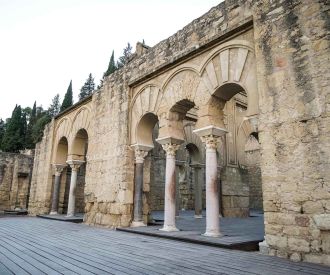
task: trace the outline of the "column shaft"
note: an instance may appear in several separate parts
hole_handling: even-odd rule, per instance
[[[217,173],[217,163],[216,148],[207,148],[206,151],[206,229],[205,236],[210,236],[215,237],[220,236],[219,213],[219,198],[218,194]]]
[[[195,218],[202,218],[202,183],[200,175],[201,175],[201,169],[197,167],[195,167],[194,170],[194,178],[195,196]]]
[[[135,183],[134,202],[134,214],[133,223],[143,223],[143,196],[142,198],[143,192],[143,163],[136,163],[135,168]]]
[[[58,214],[58,210],[59,196],[60,185],[61,175],[60,173],[56,173],[55,176],[54,186],[52,198],[52,202],[50,215],[53,215]]]
[[[165,191],[165,201],[164,226],[162,230],[167,231],[178,231],[175,224],[176,204],[176,191],[175,162],[175,155],[169,154],[167,154],[166,159],[166,168]]]
[[[74,169],[73,167],[71,174],[70,187],[68,204],[67,217],[71,217],[75,215],[75,194],[77,179],[77,169]]]
[[[179,216],[180,206],[179,188],[179,167],[180,166],[176,165],[175,174],[176,186],[175,191],[176,189],[176,211],[175,216],[177,217]]]

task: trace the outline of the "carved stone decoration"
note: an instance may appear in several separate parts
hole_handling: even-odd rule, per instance
[[[135,163],[143,163],[146,156],[147,156],[148,152],[148,151],[141,150],[137,148],[135,150]]]
[[[201,137],[202,142],[205,144],[206,150],[216,150],[218,146],[220,139],[220,137],[219,136],[209,135],[207,136],[205,136]]]
[[[162,144],[162,146],[165,151],[167,156],[171,156],[175,157],[177,149],[178,150],[180,146],[179,144],[166,143],[168,144]]]

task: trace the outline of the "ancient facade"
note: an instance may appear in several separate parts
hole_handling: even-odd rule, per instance
[[[33,151],[27,151],[20,154],[0,152],[0,212],[7,210],[26,210],[28,207],[29,195],[31,178],[32,174],[33,160]]]
[[[233,1],[227,0],[170,37],[151,48],[138,43],[136,52],[128,64],[105,79],[103,87],[92,95],[56,117],[46,128],[42,142],[37,146],[31,186],[29,208],[30,214],[51,213],[65,213],[69,215],[83,211],[85,224],[113,227],[139,226],[147,224],[151,210],[165,210],[164,231],[176,231],[175,212],[178,208],[195,209],[196,219],[206,206],[206,236],[219,236],[218,216],[247,217],[250,208],[265,209],[265,240],[260,246],[262,252],[291,259],[330,264],[330,144],[330,140],[329,6],[327,1]]]

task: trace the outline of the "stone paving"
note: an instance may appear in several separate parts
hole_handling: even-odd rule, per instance
[[[237,251],[206,246],[121,232],[79,224],[29,217],[1,217],[0,222],[0,274],[283,274],[313,274],[317,275],[330,274],[330,268],[325,266],[305,263],[294,263],[284,259],[261,255],[256,252]]]

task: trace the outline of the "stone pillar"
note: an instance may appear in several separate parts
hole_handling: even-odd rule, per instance
[[[179,217],[180,205],[179,187],[179,165],[176,165],[175,173],[176,187],[176,212],[175,216],[178,217]]]
[[[220,232],[219,209],[219,197],[218,193],[217,170],[217,157],[216,152],[218,143],[221,136],[228,132],[224,129],[211,126],[207,126],[207,127],[195,130],[194,131],[197,135],[201,137],[203,143],[205,143],[206,149],[206,210],[206,231],[203,236],[216,237],[221,236]]]
[[[59,193],[60,187],[61,174],[66,165],[60,164],[59,164],[53,164],[53,166],[55,170],[55,178],[53,192],[52,197],[52,201],[50,215],[54,215],[58,214]]]
[[[68,162],[66,163],[69,164],[72,170],[71,175],[70,184],[69,197],[68,202],[67,217],[73,217],[75,214],[75,195],[77,179],[77,173],[79,168],[84,162],[85,161],[75,160],[66,161]]]
[[[132,227],[146,226],[146,224],[144,224],[143,217],[143,178],[144,160],[148,153],[153,147],[149,146],[145,146],[136,144],[136,145],[131,146],[135,149],[135,164],[134,185],[135,183],[134,192],[134,201],[133,220],[131,224]]]
[[[175,224],[176,206],[176,182],[175,171],[176,163],[175,158],[176,152],[179,148],[181,143],[183,143],[183,140],[176,139],[171,137],[156,139],[162,146],[166,153],[166,167],[165,190],[165,198],[164,202],[165,206],[164,219],[164,227],[159,230],[166,231],[178,231]]]
[[[195,209],[195,213],[194,217],[197,218],[202,218],[202,191],[203,185],[202,187],[201,172],[201,166],[197,164],[194,164],[190,166],[193,168],[194,181],[195,199],[195,203],[194,207]]]

